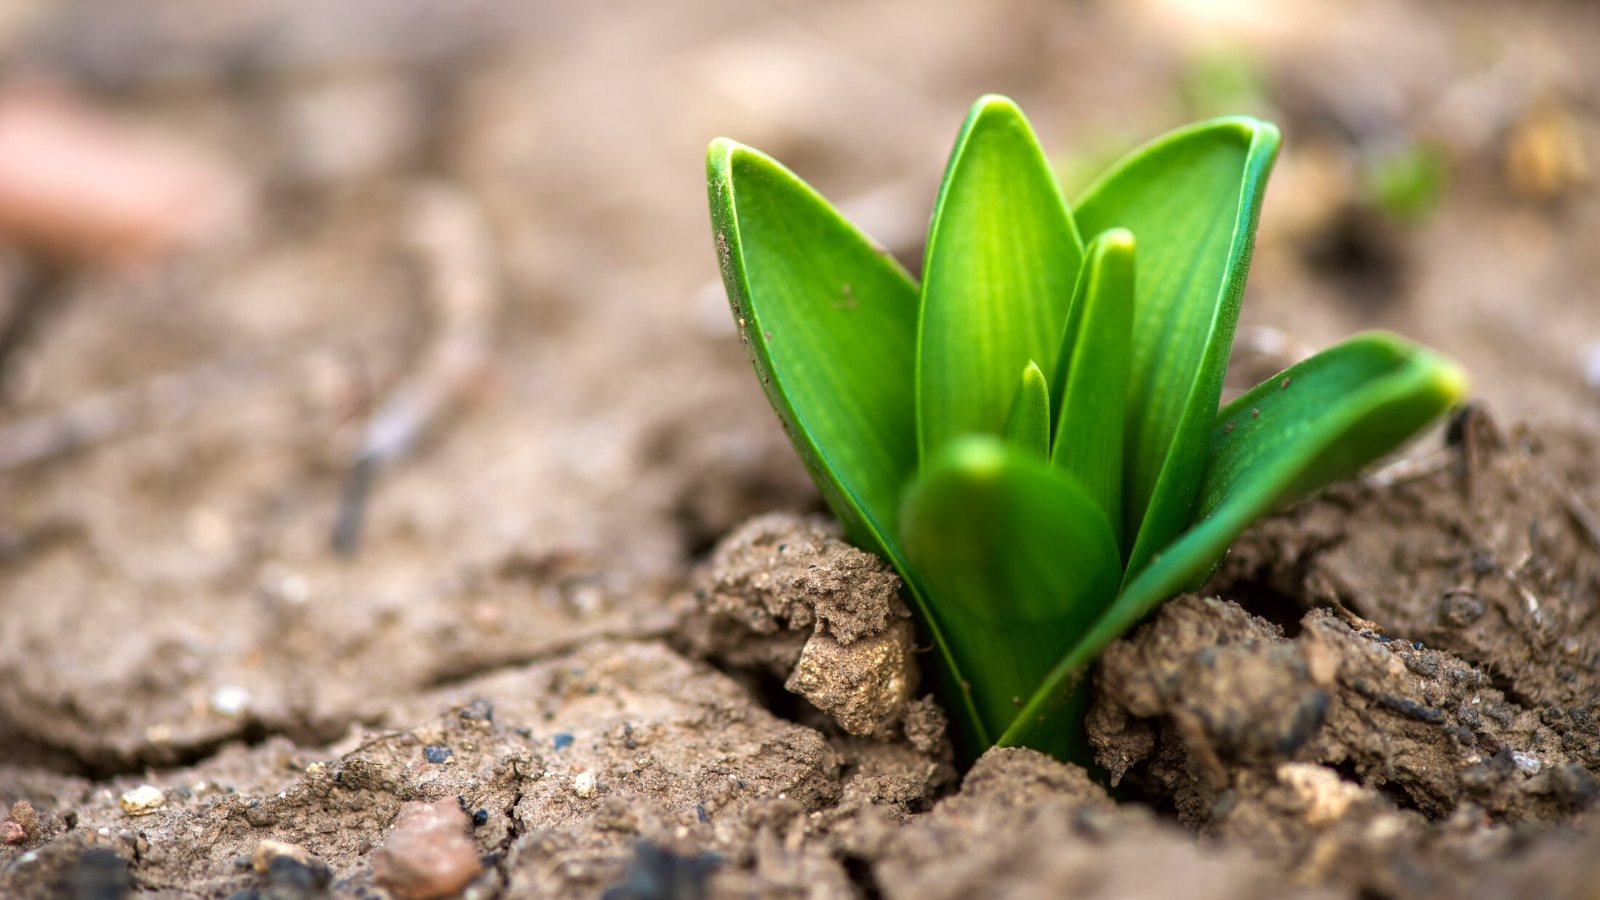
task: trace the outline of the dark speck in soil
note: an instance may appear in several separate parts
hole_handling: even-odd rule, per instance
[[[1431,724],[1442,724],[1446,718],[1444,712],[1413,700],[1386,694],[1377,696],[1378,703],[1383,706],[1410,718]]]
[[[86,850],[66,875],[63,886],[63,896],[69,900],[121,900],[130,894],[133,884],[127,863],[120,855],[106,848],[97,847]]]
[[[553,748],[558,751],[565,749],[573,743],[574,739],[572,734],[565,732],[555,734],[552,740]]]
[[[486,699],[479,698],[460,710],[459,715],[461,719],[469,721],[479,721],[492,722],[494,717],[494,711],[492,703]]]
[[[424,756],[429,763],[442,764],[451,760],[455,753],[447,746],[439,744],[430,744],[425,746],[424,751]]]
[[[605,891],[602,900],[698,900],[706,896],[709,877],[722,862],[720,854],[679,855],[647,841],[637,843],[622,883]]]
[[[331,880],[331,872],[327,865],[318,860],[309,863],[287,856],[278,856],[271,861],[266,874],[267,886],[260,893],[262,900],[314,900],[325,895]]]

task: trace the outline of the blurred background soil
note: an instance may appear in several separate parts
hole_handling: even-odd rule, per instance
[[[1219,896],[1500,896],[1593,889],[1600,651],[1600,193],[1600,5],[1574,0],[993,2],[585,3],[398,0],[10,0],[0,10],[0,803],[0,895],[33,896],[203,895],[573,896],[1142,896],[1205,885]],[[1227,602],[1188,598],[1119,646],[1099,673],[1096,745],[1119,786],[1111,796],[1078,771],[1022,752],[990,754],[962,781],[938,737],[937,710],[913,705],[864,738],[782,689],[799,642],[741,661],[706,635],[695,591],[757,583],[784,620],[746,628],[810,627],[812,610],[840,601],[864,564],[803,521],[816,574],[772,585],[743,542],[711,550],[752,515],[821,509],[744,359],[721,293],[705,211],[703,149],[719,133],[762,148],[796,170],[914,268],[946,155],[968,105],[982,92],[1009,93],[1026,109],[1073,196],[1103,166],[1143,140],[1194,118],[1243,111],[1284,127],[1235,351],[1232,388],[1242,388],[1350,332],[1385,327],[1441,349],[1470,371],[1480,409],[1385,471],[1257,528],[1213,585]],[[434,820],[401,808],[447,800]]]

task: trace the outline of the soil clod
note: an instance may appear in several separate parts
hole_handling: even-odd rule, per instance
[[[695,604],[683,630],[693,650],[733,667],[763,671],[785,679],[785,689],[804,697],[850,734],[887,737],[894,733],[918,684],[918,670],[914,659],[915,637],[908,610],[898,596],[901,580],[885,562],[839,541],[833,526],[823,520],[776,514],[750,520],[717,546],[709,562],[695,573]]]

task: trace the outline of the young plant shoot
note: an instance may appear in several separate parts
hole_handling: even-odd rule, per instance
[[[899,571],[928,640],[956,741],[967,758],[994,744],[1029,746],[1065,758],[1086,759],[1080,730],[1083,675],[1097,653],[1166,599],[1204,582],[1230,544],[1252,521],[1389,453],[1462,398],[1465,376],[1450,361],[1388,333],[1361,334],[1291,367],[1218,410],[1266,180],[1281,140],[1273,124],[1242,117],[1216,119],[1175,131],[1131,153],[1069,207],[1027,121],[1011,100],[989,95],[975,103],[959,135],[932,215],[921,285],[807,185],[760,151],[720,138],[708,150],[708,182],[716,247],[729,302],[768,398],[851,541],[886,558]]]

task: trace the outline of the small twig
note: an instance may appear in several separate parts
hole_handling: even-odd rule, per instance
[[[376,460],[364,456],[354,463],[346,479],[337,522],[332,536],[332,547],[342,555],[353,555],[359,545],[363,514],[377,470]]]
[[[489,365],[492,327],[501,299],[491,235],[481,210],[464,192],[442,185],[429,185],[414,193],[408,220],[407,244],[423,265],[427,302],[434,315],[433,335],[413,371],[392,390],[370,420],[348,473],[340,513],[331,540],[334,549],[346,557],[357,552],[367,502],[381,468],[411,452],[428,434],[437,431]]]
[[[408,731],[392,730],[368,736],[363,742],[343,755],[346,758],[397,738],[413,737],[413,733]]]

